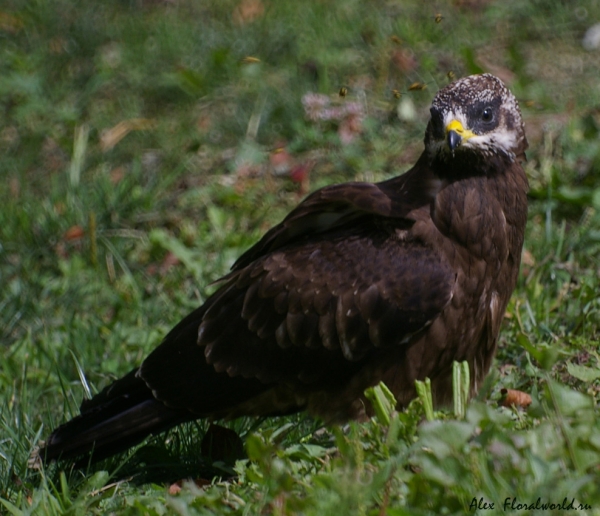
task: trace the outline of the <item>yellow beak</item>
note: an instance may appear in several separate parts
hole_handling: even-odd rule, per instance
[[[464,128],[460,121],[455,119],[448,123],[445,129],[446,135],[446,140],[449,148],[452,152],[464,141],[466,141],[476,135],[470,130]]]

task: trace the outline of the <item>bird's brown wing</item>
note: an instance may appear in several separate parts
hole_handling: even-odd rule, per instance
[[[282,222],[272,228],[252,247],[238,258],[231,269],[239,270],[247,266],[259,257],[290,243],[306,235],[322,234],[362,216],[369,214],[387,215],[390,210],[390,199],[376,184],[360,183],[347,183],[339,185],[334,185],[318,190],[309,196],[293,210],[288,215]]]
[[[421,162],[411,170],[403,175],[381,183],[372,183],[352,182],[329,186],[313,192],[301,203],[279,224],[270,229],[256,244],[238,258],[231,270],[235,271],[244,268],[259,257],[307,236],[326,233],[356,221],[366,216],[378,216],[396,219],[404,218],[410,210],[427,202],[428,169],[423,170]]]
[[[410,238],[411,219],[390,217],[390,198],[381,191],[365,195],[365,190],[379,185],[349,184],[344,195],[339,192],[335,202],[326,202],[330,188],[307,200],[242,257],[223,285],[199,310],[188,316],[142,364],[139,374],[153,391],[155,397],[169,406],[183,408],[204,415],[237,405],[273,385],[285,384],[295,391],[339,390],[371,357],[387,347],[405,345],[412,335],[427,326],[451,300],[456,273],[428,242]],[[329,228],[318,223],[331,214]]]

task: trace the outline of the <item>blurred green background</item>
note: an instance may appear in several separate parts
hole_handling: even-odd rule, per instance
[[[138,363],[178,319],[203,301],[215,280],[269,227],[282,218],[306,193],[329,183],[350,180],[378,181],[406,171],[419,156],[431,98],[453,78],[485,71],[504,79],[520,102],[529,139],[530,219],[519,286],[508,309],[498,360],[486,392],[488,405],[475,404],[468,423],[443,420],[442,429],[417,430],[418,408],[404,416],[405,430],[392,439],[378,421],[315,445],[314,424],[299,418],[261,423],[242,421],[233,425],[242,436],[251,434],[254,475],[241,474],[238,486],[221,485],[177,498],[188,513],[276,514],[345,512],[360,514],[433,514],[466,512],[473,496],[500,501],[506,496],[574,496],[600,507],[597,487],[600,432],[596,419],[599,381],[600,163],[600,35],[592,29],[600,20],[598,0],[307,1],[245,0],[107,0],[100,2],[53,0],[4,0],[0,10],[0,501],[11,514],[81,512],[162,513],[178,507],[162,487],[140,488],[134,483],[104,490],[116,465],[103,465],[82,475],[63,466],[41,472],[26,468],[30,449],[57,424],[76,414],[80,401]],[[190,461],[200,424],[153,442],[175,465]],[[527,413],[497,407],[503,387],[532,392],[537,409]],[[420,457],[418,443],[428,439],[446,444]],[[488,442],[467,439],[487,427]]]

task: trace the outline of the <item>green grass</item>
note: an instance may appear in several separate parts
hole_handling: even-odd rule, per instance
[[[418,1],[246,2],[246,16],[234,1],[121,1],[87,2],[7,0],[0,9],[0,508],[0,514],[451,514],[476,513],[472,500],[494,503],[496,512],[503,512],[506,498],[522,503],[561,503],[566,498],[592,507],[576,514],[600,514],[600,425],[597,414],[600,385],[600,81],[600,51],[584,52],[580,43],[585,30],[600,17],[599,3],[527,0],[422,3]],[[40,471],[26,467],[31,450],[58,424],[78,413],[79,402],[140,362],[182,316],[202,302],[236,258],[301,199],[300,185],[271,172],[270,160],[284,144],[297,164],[314,163],[308,189],[343,180],[381,180],[406,170],[419,154],[430,101],[451,70],[457,77],[483,70],[502,75],[521,102],[529,138],[530,215],[521,277],[507,313],[496,364],[478,399],[471,403],[464,421],[441,411],[433,422],[420,424],[424,411],[418,401],[388,424],[379,420],[324,430],[304,416],[262,421],[240,420],[230,424],[245,441],[249,460],[219,465],[201,457],[200,446],[207,424],[191,424],[154,439],[135,451],[80,472],[63,463]],[[329,95],[334,106],[358,101],[367,114],[350,145],[341,142],[338,122],[310,122],[300,100],[308,91]],[[498,406],[503,387],[531,392],[533,404],[526,412]],[[182,478],[207,479],[209,487],[186,484],[180,494],[169,495],[168,484]],[[126,120],[130,130],[119,139],[114,128]],[[408,91],[414,81],[427,85],[425,90]],[[337,96],[341,86],[349,89],[345,99]]]

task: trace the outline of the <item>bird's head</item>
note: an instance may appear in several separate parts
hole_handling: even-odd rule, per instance
[[[490,74],[482,74],[465,77],[441,89],[433,99],[430,118],[425,137],[425,148],[431,160],[440,160],[447,163],[451,161],[478,156],[485,158],[499,157],[513,161],[524,158],[524,152],[527,146],[523,123],[517,100],[500,79]]]

